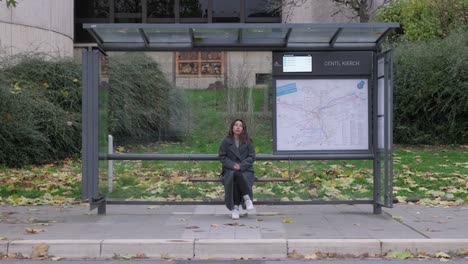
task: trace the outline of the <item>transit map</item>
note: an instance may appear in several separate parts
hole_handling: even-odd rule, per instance
[[[298,151],[306,152],[310,151],[369,150],[369,124],[368,79],[300,79],[294,80],[276,79],[276,152],[285,151],[291,152]]]

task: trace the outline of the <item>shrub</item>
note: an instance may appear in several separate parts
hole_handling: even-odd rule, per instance
[[[176,140],[183,136],[186,131],[187,121],[187,104],[181,90],[175,89],[167,80],[156,62],[142,53],[124,54],[114,55],[110,57],[110,79],[109,84],[110,88],[109,97],[109,131],[116,139],[116,143],[132,143],[144,141]]]
[[[80,120],[81,104],[81,88],[78,78],[80,74],[80,66],[71,60],[47,60],[37,57],[32,59],[23,58],[16,64],[12,65],[4,64],[5,67],[0,70],[0,77],[2,81],[0,85],[0,147],[0,162],[9,166],[22,166],[28,164],[40,164],[54,161],[79,154],[81,146],[81,124]]]
[[[29,164],[41,164],[81,155],[81,65],[72,59],[50,59],[37,55],[31,56],[17,56],[2,59],[0,71],[0,164],[17,167]],[[108,120],[102,118],[101,122],[107,122],[111,133],[122,139],[129,141],[144,140],[165,140],[181,137],[186,130],[187,121],[186,102],[180,92],[169,84],[155,62],[142,54],[136,55],[126,55],[111,57],[110,74],[110,94],[108,112]]]
[[[396,37],[401,39],[410,41],[425,40],[437,38],[444,38],[453,30],[468,23],[468,0],[446,0],[442,1],[438,0],[399,0],[391,2],[378,12],[376,19],[383,22],[401,22],[401,28],[396,30]]]
[[[466,144],[468,140],[468,32],[464,30],[459,30],[454,32],[445,39],[413,43],[402,43],[398,44],[395,51],[394,108],[395,115],[394,126],[394,140],[398,143],[421,144],[454,144],[459,143]]]

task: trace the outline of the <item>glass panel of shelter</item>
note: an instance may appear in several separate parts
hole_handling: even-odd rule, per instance
[[[95,32],[100,36],[104,43],[105,42],[109,42],[128,43],[143,43],[144,41],[139,32],[138,29],[128,29],[122,28],[124,29],[95,29]]]

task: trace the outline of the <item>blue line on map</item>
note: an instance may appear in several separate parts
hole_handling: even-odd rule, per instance
[[[297,90],[296,83],[291,83],[286,85],[278,86],[276,89],[276,95],[279,96],[280,96],[297,92]]]

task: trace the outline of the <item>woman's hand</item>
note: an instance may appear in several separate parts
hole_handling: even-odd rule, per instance
[[[240,169],[240,165],[236,163],[233,168],[235,168],[233,169],[239,171]]]

